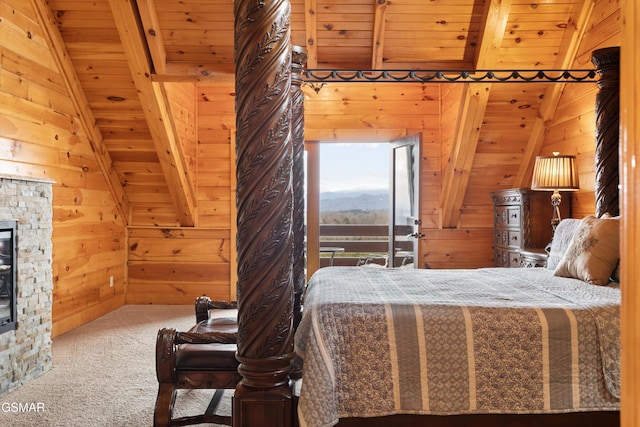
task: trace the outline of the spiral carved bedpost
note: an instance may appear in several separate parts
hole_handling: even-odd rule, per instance
[[[619,215],[619,79],[620,47],[609,47],[593,51],[592,61],[600,77],[598,84],[599,90],[596,96],[596,125],[595,134],[596,138],[595,161],[595,190],[596,216],[600,217],[605,213],[609,213],[614,216]]]
[[[291,85],[290,5],[288,0],[235,0],[234,5],[235,26],[237,191],[238,313],[239,324],[237,357],[240,362],[238,370],[243,379],[236,389],[233,402],[233,425],[245,427],[291,426],[292,421],[291,389],[289,380],[290,362],[293,356],[293,232],[292,227],[293,209],[291,113],[290,95]]]
[[[293,184],[294,202],[293,225],[294,243],[293,266],[294,306],[294,331],[296,330],[301,318],[302,295],[306,285],[305,262],[305,236],[304,221],[305,213],[304,208],[305,202],[304,179],[304,94],[302,90],[304,68],[307,60],[306,49],[298,46],[292,46],[292,84],[291,88],[292,122],[291,121],[293,148]]]

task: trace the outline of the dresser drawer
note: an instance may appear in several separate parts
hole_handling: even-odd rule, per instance
[[[522,240],[522,229],[504,228],[496,228],[495,238],[494,242],[496,246],[504,248],[520,248]]]
[[[509,267],[511,268],[520,267],[520,253],[516,250],[511,250],[496,248],[495,253],[495,266],[500,267]]]
[[[507,231],[507,246],[516,248],[520,248],[521,247],[522,239],[522,230],[520,229],[510,229],[508,230]]]
[[[508,257],[509,261],[508,266],[511,268],[516,268],[520,267],[521,262],[520,259],[520,255],[518,251],[508,251]]]
[[[495,225],[502,226],[521,226],[521,210],[520,206],[500,206],[496,208],[496,212]]]

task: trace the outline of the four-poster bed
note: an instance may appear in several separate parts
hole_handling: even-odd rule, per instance
[[[431,270],[334,267],[318,270],[311,279],[305,299],[305,313],[296,334],[296,351],[304,361],[299,407],[301,426],[333,425],[339,418],[346,423],[353,417],[377,417],[402,414],[441,416],[469,414],[555,414],[575,412],[617,411],[619,394],[619,290],[617,286],[598,286],[576,279],[554,276],[552,269],[542,268],[527,269]],[[498,417],[492,425],[500,425]]]
[[[300,111],[299,83],[291,84],[298,77],[292,76],[291,49],[289,38],[289,5],[285,0],[257,4],[235,2],[236,48],[237,183],[238,315],[238,370],[242,377],[234,396],[234,426],[287,426],[297,424],[296,400],[290,380],[294,355],[293,337],[300,307],[300,294],[303,283],[295,236],[300,233],[296,228],[294,213],[300,204],[295,195],[297,186],[302,185],[299,178],[300,159],[296,154],[304,137]],[[610,402],[593,408],[576,406],[578,412],[553,415],[543,419],[545,423],[559,422],[563,425],[586,425],[595,420],[599,425],[616,425],[618,418],[616,403]],[[518,425],[536,425],[541,422],[537,415],[522,414],[502,416],[498,414],[449,415],[425,415],[433,425],[460,425],[461,421],[490,423],[496,425],[511,423],[516,416]],[[426,420],[420,415],[399,414],[397,418],[360,419],[356,418],[340,419],[340,425],[377,425],[400,422],[404,425],[416,425]],[[303,369],[301,382],[311,383],[317,380]],[[617,196],[607,192],[606,199],[617,204]]]

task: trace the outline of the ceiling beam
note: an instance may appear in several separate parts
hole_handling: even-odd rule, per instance
[[[535,160],[540,151],[544,141],[547,126],[554,116],[564,89],[564,84],[549,84],[544,93],[544,97],[533,125],[520,165],[518,173],[514,181],[514,186],[518,188],[530,186]],[[562,69],[569,68],[573,65],[580,44],[594,7],[594,0],[584,0],[581,5],[576,3],[569,19],[554,67]]]
[[[186,62],[169,62],[165,64],[165,70],[161,73],[156,71],[152,78],[153,82],[220,82],[235,83],[234,67],[226,64],[194,64]]]
[[[387,0],[376,0],[374,20],[372,52],[372,60],[371,65],[372,69],[381,69],[383,62],[384,40],[386,17]]]
[[[501,48],[509,16],[511,4],[511,0],[490,0],[486,4],[481,25],[481,31],[479,37],[479,44],[475,54],[474,63],[475,61],[475,69],[491,69],[497,61],[498,53],[499,49]]]
[[[471,83],[464,86],[459,116],[459,125],[452,144],[449,159],[443,177],[443,185],[441,193],[442,224],[443,228],[455,228],[458,223],[461,209],[471,173],[483,120],[490,93],[491,84],[483,83]]]
[[[443,228],[453,228],[457,227],[475,156],[481,128],[490,94],[491,84],[473,83],[465,86],[463,99],[461,105],[457,130],[451,149],[449,159],[443,175],[440,203]],[[487,4],[484,12],[479,46],[476,52],[475,63],[475,69],[492,69],[497,60],[498,51],[501,46],[507,23],[511,4],[511,0],[490,0]]]
[[[304,0],[305,10],[305,30],[306,38],[307,60],[306,68],[317,68],[318,64],[317,39],[317,18],[316,11],[317,5],[316,0]]]
[[[45,0],[32,0],[31,3],[42,31],[69,95],[71,101],[75,109],[80,126],[88,139],[96,158],[97,163],[115,202],[119,215],[126,226],[129,220],[129,204],[123,187],[108,151],[103,142],[102,134],[96,124],[96,120],[77,75],[51,10]]]
[[[153,82],[198,82],[202,81],[227,82],[234,82],[235,80],[233,64],[197,64],[186,62],[168,62],[164,39],[160,30],[160,26],[154,0],[136,0],[137,5],[152,63]]]
[[[155,6],[154,0],[136,0],[143,28],[153,65],[153,71],[157,74],[165,74],[166,70],[167,56]]]
[[[152,72],[147,48],[144,36],[133,0],[109,0],[110,7],[113,14],[135,86],[138,94],[168,188],[176,208],[178,217],[177,222],[183,226],[193,226],[195,222],[195,197],[185,164],[175,128],[170,112],[170,107],[162,83],[156,83],[152,81]]]

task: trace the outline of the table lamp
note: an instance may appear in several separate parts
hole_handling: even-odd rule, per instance
[[[551,222],[553,233],[561,219],[560,211],[559,207],[561,202],[560,190],[567,191],[574,191],[579,189],[578,173],[575,160],[575,156],[561,155],[557,152],[553,152],[553,156],[537,156],[534,168],[531,189],[553,191],[551,198],[551,202],[553,207],[553,213]]]

